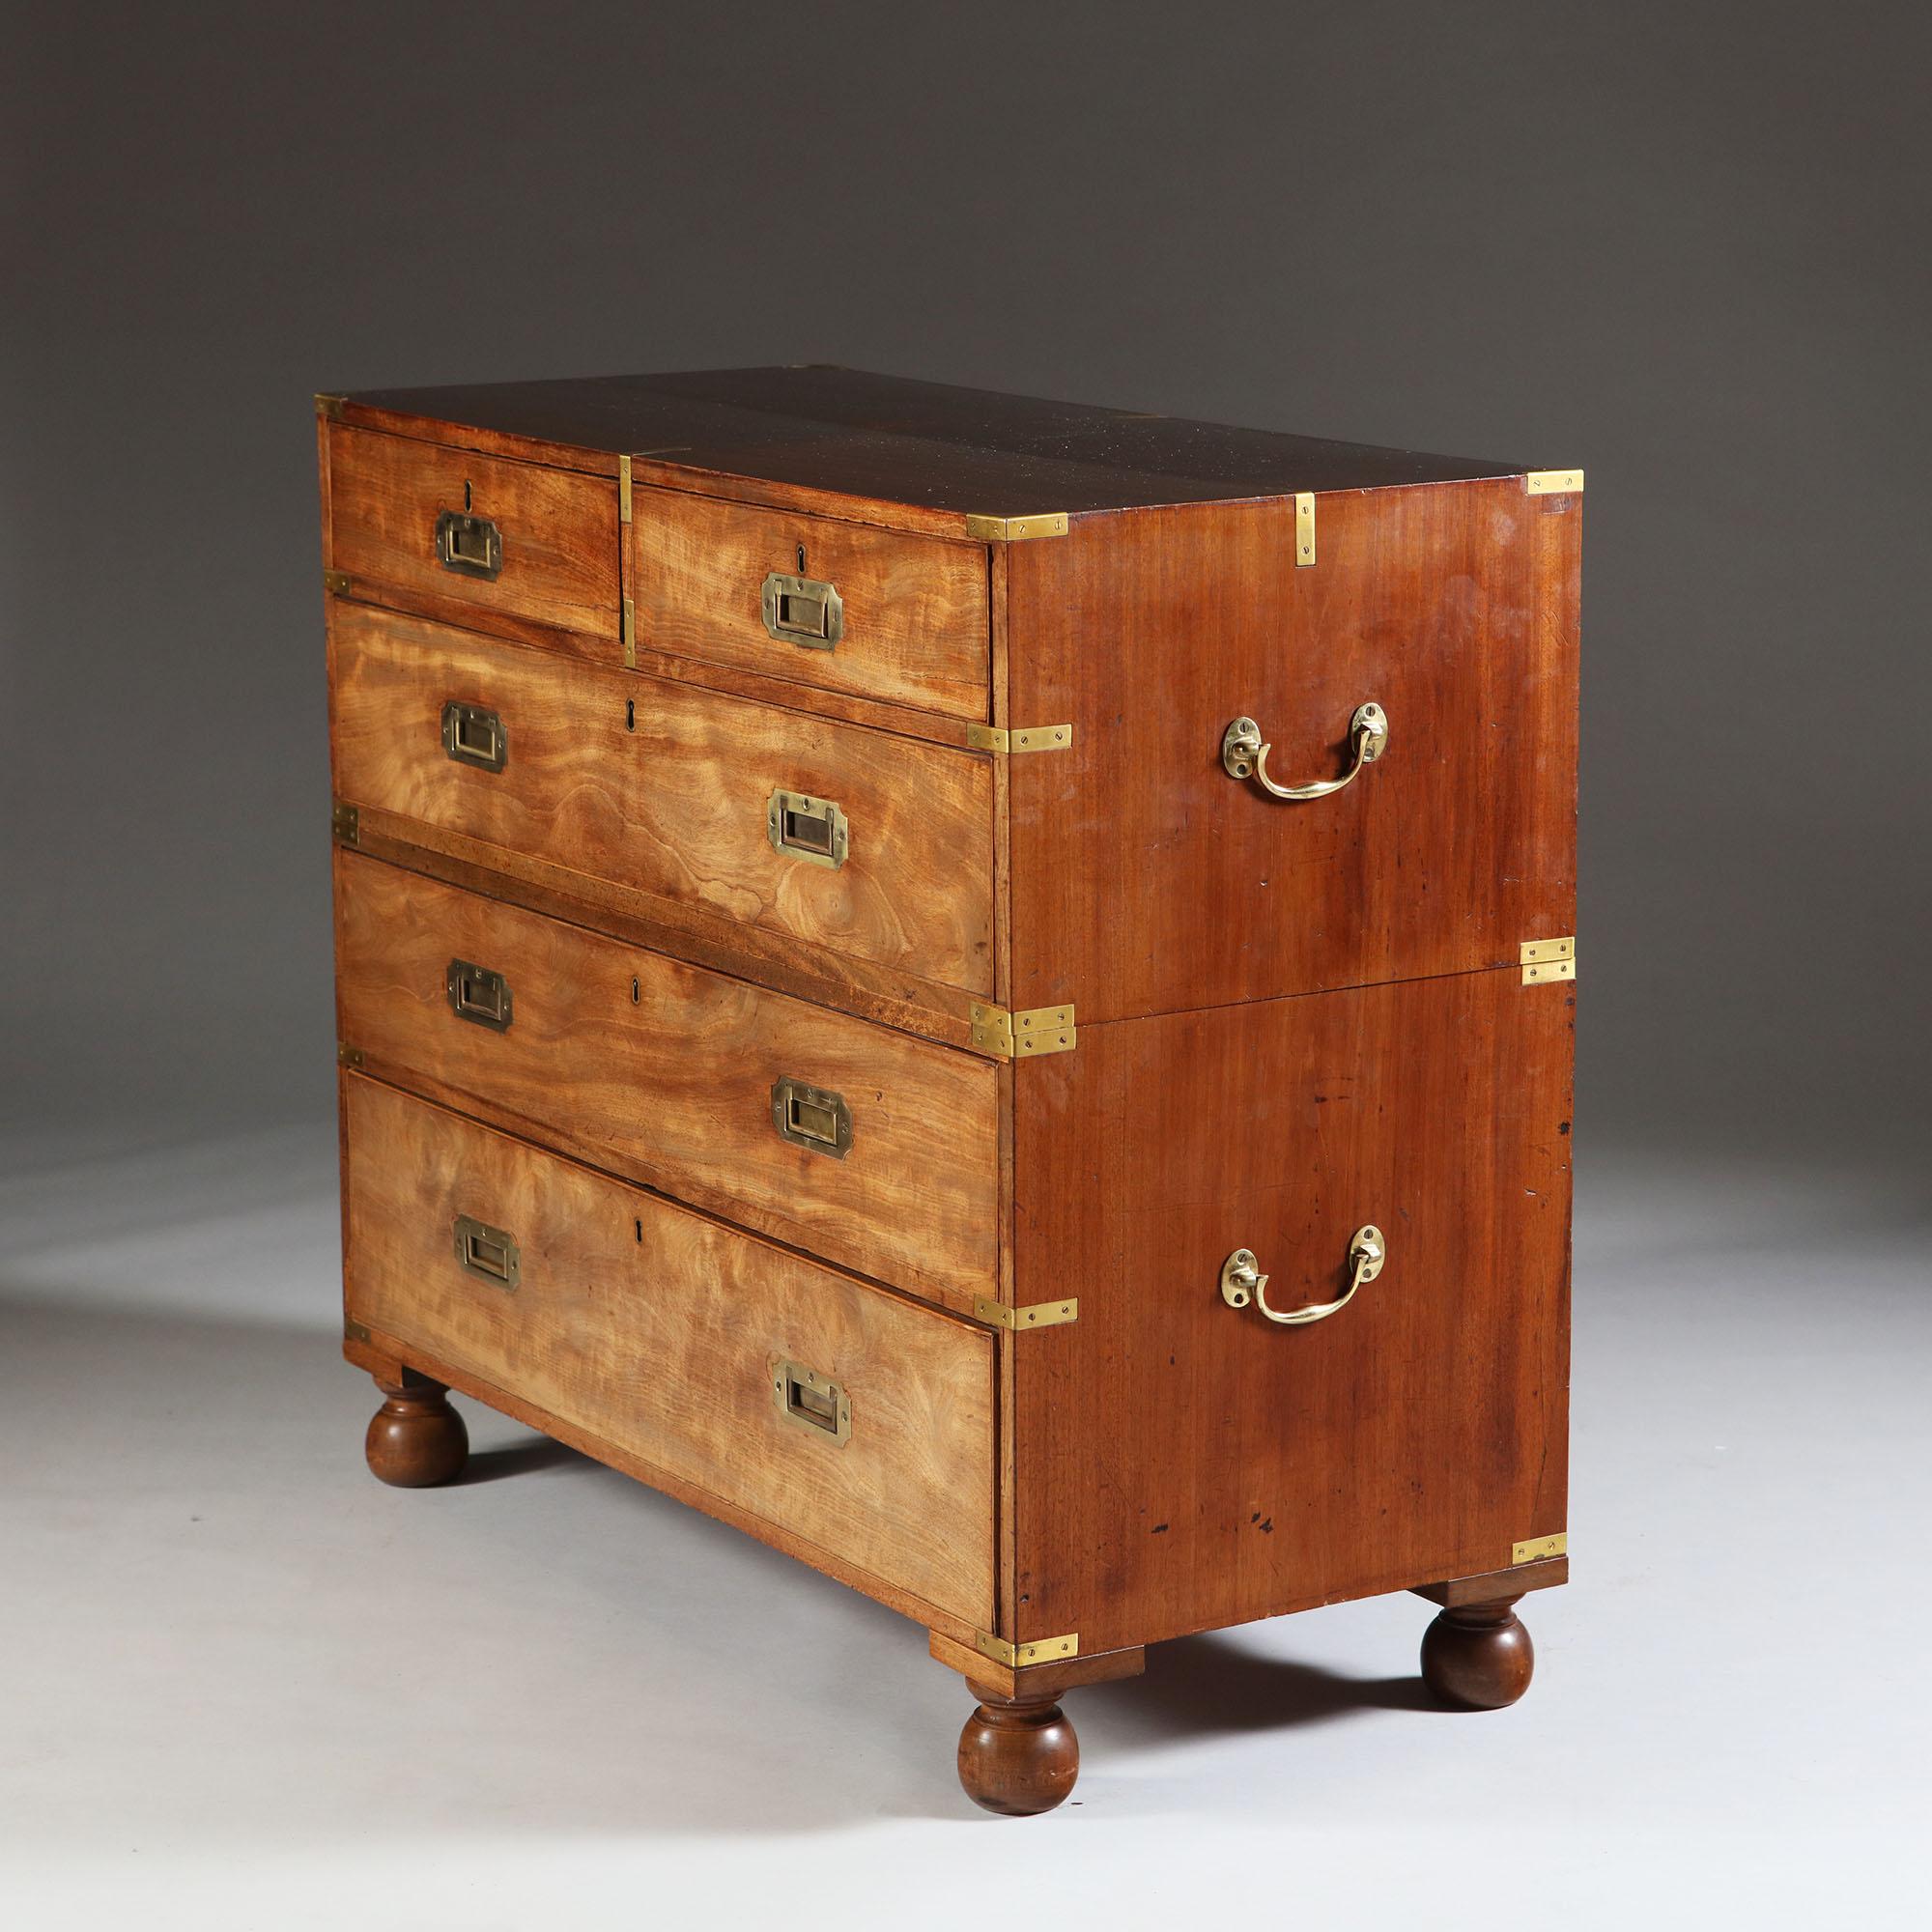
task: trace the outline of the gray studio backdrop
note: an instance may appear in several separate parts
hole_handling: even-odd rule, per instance
[[[138,1141],[327,1115],[331,1088],[326,737],[311,390],[803,359],[1587,471],[1580,1143],[1860,1149],[1922,1140],[1928,1048],[1918,957],[1928,928],[1924,462],[1928,290],[1925,10],[1699,5],[1507,5],[652,7],[608,6],[14,8],[4,51],[6,420],[0,616],[0,1109],[24,1159],[84,1132]]]

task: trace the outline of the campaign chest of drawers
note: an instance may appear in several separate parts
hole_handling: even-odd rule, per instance
[[[347,1354],[382,1385],[367,1454],[379,1477],[416,1486],[456,1474],[467,1451],[455,1388],[737,1526],[914,1618],[978,1700],[958,1747],[961,1782],[990,1809],[1046,1810],[1071,1789],[1078,1750],[1058,1700],[1074,1686],[1136,1673],[1155,1641],[1350,1598],[1411,1589],[1434,1601],[1422,1674],[1451,1704],[1507,1705],[1530,1679],[1520,1597],[1564,1579],[1580,476],[1269,434],[810,367],[319,397],[329,669]]]

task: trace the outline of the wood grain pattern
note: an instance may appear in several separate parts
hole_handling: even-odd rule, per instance
[[[336,425],[328,427],[333,568],[348,574],[359,594],[386,602],[384,588],[474,612],[471,620],[487,628],[493,614],[530,621],[597,641],[580,646],[613,663],[621,660],[617,493],[614,481],[532,464],[497,459],[420,440]],[[494,581],[448,570],[437,558],[434,537],[440,513],[467,511],[497,523],[502,534],[502,569]]]
[[[1083,1650],[1115,1647],[1506,1566],[1513,1542],[1564,1530],[1568,1365],[1569,1144],[1573,984],[1524,988],[1516,968],[1080,1029],[1078,1049],[1016,1066],[1016,1290],[1023,1303],[1079,1290],[1079,1321],[1016,1340],[1016,1641],[1078,1631]],[[1237,1246],[1255,1251],[1281,1309],[1330,1299],[1341,1291],[1349,1237],[1371,1221],[1387,1236],[1387,1266],[1340,1315],[1304,1328],[1280,1327],[1220,1299],[1219,1268]]]
[[[1291,503],[1247,503],[1132,513],[1081,525],[1065,539],[1009,545],[1007,560],[1014,720],[1074,724],[1069,751],[1011,761],[1013,1007],[1075,1004],[1082,1023],[1514,963],[1522,940],[1574,934],[1578,497],[1530,497],[1509,480],[1318,498],[1318,565],[1294,567]],[[1350,717],[1371,697],[1390,716],[1388,750],[1346,790],[1313,802],[1275,801],[1222,768],[1221,736],[1235,717],[1253,716],[1272,744],[1270,774],[1284,783],[1338,776],[1347,769]]]
[[[969,1622],[993,1612],[991,1336],[359,1076],[345,1076],[350,1227],[345,1303],[350,1315],[411,1350],[521,1395],[656,1466]],[[852,1402],[851,1436],[844,1444],[779,1414],[773,1396],[772,1365],[789,1358],[841,1383]],[[521,1283],[511,1292],[469,1273],[456,1262],[451,1227],[461,1213],[512,1233],[521,1246]]]
[[[806,719],[693,687],[603,669],[336,600],[332,610],[334,787],[339,798],[464,835],[488,851],[521,855],[702,909],[834,955],[846,954],[984,997],[992,985],[992,778],[989,759],[841,724]],[[835,870],[776,852],[766,838],[766,804],[778,788],[837,801],[850,824],[850,857]],[[441,707],[449,698],[488,707],[502,718],[509,748],[505,769],[493,773],[450,760],[440,743]]]
[[[629,573],[639,639],[657,649],[845,693],[981,722],[989,715],[986,547],[892,534],[863,525],[767,510],[665,490],[635,490]],[[843,600],[843,634],[832,649],[810,648],[770,637],[761,614],[761,587],[770,573],[831,582]]]
[[[338,1028],[375,1073],[827,1258],[970,1314],[976,1298],[999,1293],[998,1068],[995,1065],[339,850],[336,857]],[[852,1144],[841,1159],[784,1141],[772,1123],[771,1088],[783,1075],[842,1095],[851,1111]],[[508,980],[511,1021],[501,1032],[457,1015],[445,995],[445,970],[453,958],[484,966]]]

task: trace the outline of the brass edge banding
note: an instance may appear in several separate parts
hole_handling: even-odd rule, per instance
[[[1017,517],[998,517],[968,514],[965,520],[967,536],[983,541],[1015,541],[1065,535],[1068,529],[1068,513],[1041,513]]]
[[[633,522],[632,457],[626,454],[618,457],[618,494],[620,525],[629,525]]]
[[[1074,1322],[1078,1320],[1078,1297],[1015,1307],[991,1298],[982,1297],[976,1300],[975,1313],[978,1318],[1010,1331],[1047,1327]]]
[[[1544,1537],[1518,1542],[1512,1547],[1511,1567],[1567,1554],[1567,1531]]]
[[[1545,940],[1524,942],[1520,946],[1520,963],[1521,967],[1521,983],[1526,985],[1575,980],[1577,976],[1576,944],[1574,935]]]
[[[1529,495],[1565,494],[1581,494],[1584,490],[1584,471],[1579,469],[1527,472],[1524,477],[1525,493]]]
[[[1315,496],[1311,493],[1296,493],[1294,497],[1295,515],[1295,567],[1312,567],[1317,561]]]
[[[1071,724],[1026,727],[1012,731],[979,724],[968,725],[968,748],[1003,753],[1057,751],[1070,748],[1074,728]]]
[[[1067,1660],[1078,1657],[1078,1633],[1017,1644],[983,1632],[975,1632],[975,1646],[992,1661],[1009,1667],[1016,1668]]]

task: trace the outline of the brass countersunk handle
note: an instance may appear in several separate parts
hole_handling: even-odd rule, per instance
[[[1388,718],[1379,704],[1370,700],[1358,706],[1350,718],[1350,731],[1353,746],[1353,762],[1344,777],[1298,785],[1280,785],[1268,776],[1265,762],[1272,746],[1263,741],[1259,724],[1244,716],[1234,721],[1223,735],[1222,761],[1226,770],[1237,780],[1251,778],[1269,795],[1293,802],[1326,797],[1350,784],[1365,767],[1379,758],[1387,747],[1389,731]]]
[[[1284,1325],[1306,1325],[1340,1312],[1365,1283],[1375,1280],[1381,1271],[1386,1260],[1386,1244],[1380,1230],[1371,1223],[1358,1229],[1350,1238],[1348,1255],[1350,1272],[1349,1287],[1336,1300],[1281,1312],[1267,1305],[1264,1291],[1270,1276],[1260,1272],[1255,1254],[1244,1248],[1234,1251],[1223,1264],[1220,1281],[1223,1299],[1232,1307],[1242,1310],[1252,1300],[1267,1321]]]

